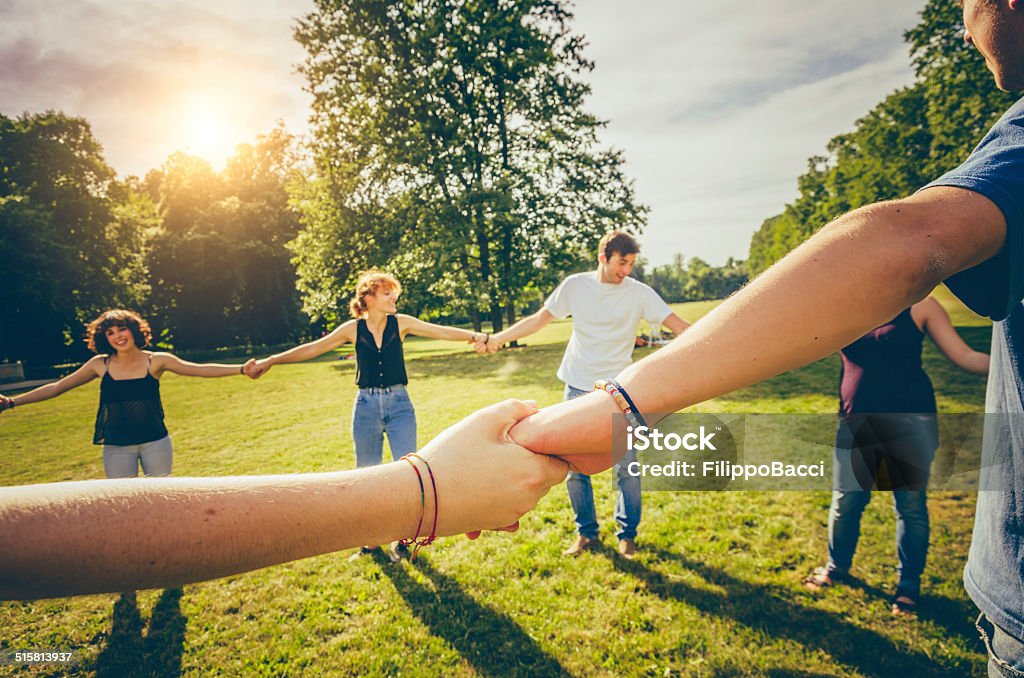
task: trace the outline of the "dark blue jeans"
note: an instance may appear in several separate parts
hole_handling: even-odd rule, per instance
[[[896,533],[899,581],[896,594],[916,598],[920,591],[920,582],[926,561],[930,529],[925,490],[938,439],[935,415],[902,415],[855,415],[841,419],[837,433],[833,473],[833,496],[829,516],[829,571],[841,576],[849,571],[859,538],[861,517],[874,489],[892,489],[897,524]]]
[[[618,490],[615,513],[615,519],[619,526],[617,533],[618,539],[635,539],[641,516],[641,478],[627,473],[629,463],[636,460],[636,450],[630,450],[612,470],[617,474]],[[580,535],[592,539],[597,539],[599,529],[590,476],[572,471],[567,478],[567,489],[574,513],[575,524]],[[590,392],[567,385],[564,394],[564,400],[570,400]]]
[[[382,388],[362,388],[358,391],[353,408],[352,427],[357,467],[380,465],[383,454],[383,437],[387,436],[393,460],[397,460],[405,455],[416,451],[417,426],[414,408],[405,386],[396,385]]]

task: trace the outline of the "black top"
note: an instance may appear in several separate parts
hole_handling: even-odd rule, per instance
[[[355,347],[357,361],[356,382],[360,388],[383,387],[408,384],[408,380],[404,364],[404,356],[397,317],[389,314],[386,321],[381,344],[379,348],[364,319],[358,319]]]
[[[912,318],[910,309],[906,309],[891,321],[878,327],[841,350],[842,366],[840,377],[840,414],[936,413],[936,404],[932,384],[923,369],[921,357],[923,334]]]
[[[137,445],[161,439],[169,435],[165,426],[158,380],[149,372],[142,378],[120,380],[112,378],[109,372],[109,357],[104,360],[107,369],[101,381],[99,406],[95,425],[94,444],[123,445]]]

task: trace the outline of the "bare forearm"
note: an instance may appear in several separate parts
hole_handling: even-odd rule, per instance
[[[63,388],[58,382],[45,385],[19,395],[11,397],[15,405],[19,406],[39,402],[57,397],[69,389]]]
[[[961,368],[973,374],[982,375],[987,375],[989,372],[990,358],[989,354],[971,350],[960,358],[957,363]]]
[[[482,341],[487,335],[482,332],[479,333],[464,329],[430,324],[428,331],[414,333],[442,340],[457,341],[464,341],[469,342],[478,340]]]
[[[501,343],[508,343],[530,335],[538,331],[546,325],[548,321],[538,314],[534,314],[519,321],[503,331],[495,335],[492,340]]]
[[[271,365],[287,363],[301,362],[318,357],[331,349],[318,346],[316,342],[301,345],[288,350],[281,353],[275,354],[266,359]]]
[[[24,599],[171,586],[215,578],[358,545],[382,543],[413,534],[419,510],[419,492],[411,470],[392,464],[371,469],[340,473],[230,478],[171,478],[64,483],[0,489],[0,598]]]

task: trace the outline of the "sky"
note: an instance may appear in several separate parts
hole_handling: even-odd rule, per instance
[[[887,94],[912,82],[909,55],[901,34],[916,23],[925,0],[760,0],[636,0],[578,0],[574,27],[588,39],[587,56],[595,62],[588,110],[608,121],[601,142],[623,151],[639,200],[652,208],[640,244],[651,265],[668,263],[676,252],[720,265],[729,257],[746,258],[752,232],[796,197],[796,183],[810,156],[823,153],[829,138],[846,131]],[[281,120],[292,133],[305,133],[310,99],[295,68],[305,55],[291,35],[296,18],[312,10],[312,0],[120,0],[0,0],[0,114],[56,110],[88,118],[110,164],[122,175],[142,175],[180,148],[209,159],[218,170],[237,144],[251,141]]]

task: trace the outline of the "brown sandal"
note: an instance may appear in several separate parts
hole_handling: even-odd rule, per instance
[[[916,600],[904,594],[900,594],[892,599],[891,604],[891,612],[894,616],[905,617],[913,617],[917,615],[918,607]]]
[[[809,590],[816,592],[820,591],[826,588],[832,587],[835,583],[834,573],[830,571],[825,567],[818,567],[813,570],[811,574],[806,577],[802,580],[802,584]]]

